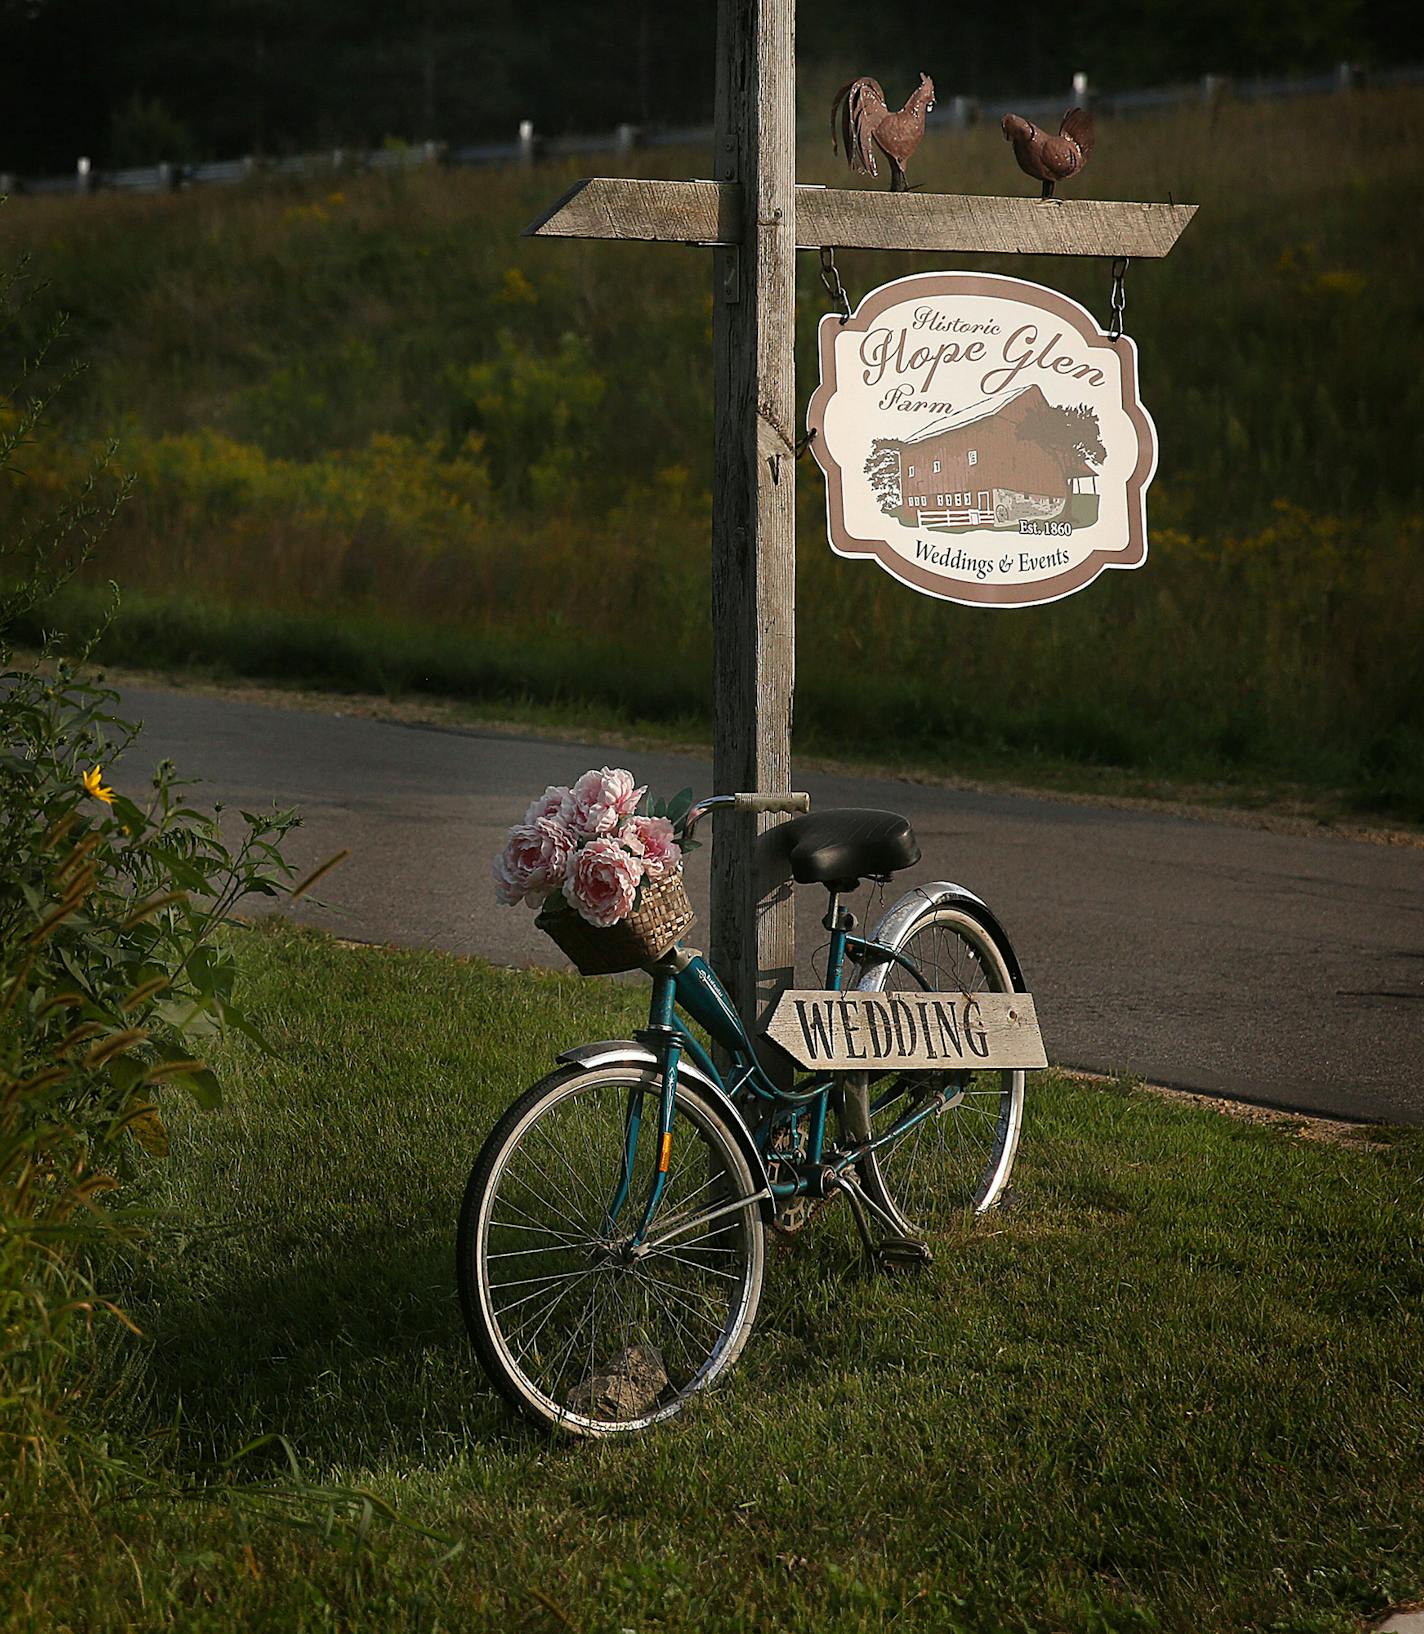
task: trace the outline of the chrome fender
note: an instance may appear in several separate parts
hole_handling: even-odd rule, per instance
[[[678,1063],[678,1079],[695,1087],[725,1119],[736,1143],[747,1161],[758,1189],[768,1188],[769,1183],[764,1160],[740,1111],[715,1081],[684,1054]],[[660,1062],[652,1050],[635,1040],[613,1040],[582,1044],[557,1055],[557,1061],[585,1068],[624,1066],[660,1070]],[[760,1201],[762,1216],[769,1221],[775,1217],[775,1201],[768,1195]]]
[[[1005,958],[1016,991],[1027,992],[1019,962],[1010,941],[997,917],[980,898],[965,888],[952,882],[940,881],[915,887],[891,906],[878,923],[870,939],[893,948],[898,948],[914,920],[927,906],[955,906],[965,908],[996,938]],[[865,970],[855,987],[862,991],[880,991],[891,966],[882,961]]]

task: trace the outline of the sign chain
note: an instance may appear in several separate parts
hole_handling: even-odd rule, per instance
[[[838,313],[839,324],[843,326],[850,320],[851,312],[848,297],[836,266],[833,247],[823,245],[820,249],[820,278],[829,296],[832,309]],[[806,453],[818,432],[812,427],[795,445],[795,454],[798,459]]]
[[[847,295],[836,266],[833,250],[830,246],[821,246],[820,253],[821,280],[830,297],[832,306],[839,314],[839,322],[842,326],[849,321],[851,314]]]
[[[1115,342],[1121,337],[1124,331],[1125,295],[1125,279],[1130,260],[1128,256],[1118,256],[1112,261],[1110,306],[1111,312],[1107,334],[1109,339]]]

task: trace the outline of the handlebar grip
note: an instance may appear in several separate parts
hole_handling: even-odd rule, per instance
[[[755,813],[768,812],[780,812],[789,813],[810,811],[810,795],[801,791],[786,794],[738,793],[733,796],[733,810]]]

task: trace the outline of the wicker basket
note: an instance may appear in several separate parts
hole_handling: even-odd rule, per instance
[[[536,926],[550,936],[584,975],[616,973],[636,969],[660,959],[692,925],[694,916],[680,873],[670,879],[644,885],[641,904],[625,919],[607,928],[592,925],[571,908],[552,897],[535,919]]]

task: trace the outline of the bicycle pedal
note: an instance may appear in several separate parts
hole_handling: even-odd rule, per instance
[[[887,1237],[876,1243],[875,1254],[877,1263],[887,1268],[920,1267],[933,1263],[933,1255],[929,1245],[921,1240],[905,1237]]]

